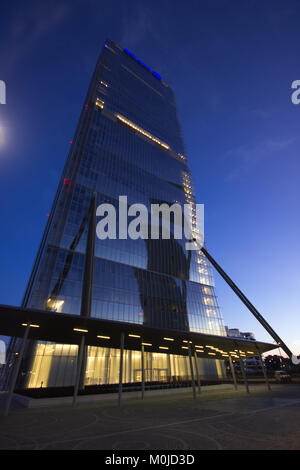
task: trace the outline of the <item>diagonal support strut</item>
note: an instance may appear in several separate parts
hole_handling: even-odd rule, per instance
[[[294,356],[288,347],[259,312],[258,311],[237,286],[214,259],[204,247],[201,247],[201,251],[231,288],[249,310],[276,342],[291,359]],[[196,239],[194,238],[195,243],[200,246]]]

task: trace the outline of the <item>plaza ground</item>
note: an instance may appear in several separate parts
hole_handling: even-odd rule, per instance
[[[144,400],[134,398],[124,400],[121,409],[117,405],[117,399],[88,404],[79,404],[75,409],[68,405],[33,409],[14,407],[8,417],[0,416],[0,449],[93,449],[116,450],[158,450],[247,449],[300,449],[300,384],[272,384],[272,391],[268,392],[263,384],[252,384],[249,396],[240,384],[238,390],[222,390],[203,392],[193,401],[191,389],[183,393],[157,396],[145,396]]]

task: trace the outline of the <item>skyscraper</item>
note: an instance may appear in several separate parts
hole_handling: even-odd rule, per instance
[[[23,306],[37,309],[76,314],[80,314],[81,294],[87,232],[86,227],[77,243],[73,244],[95,193],[98,204],[109,203],[117,206],[120,195],[127,195],[128,204],[141,203],[148,207],[152,204],[195,203],[191,174],[188,166],[172,89],[160,76],[131,53],[112,41],[107,41],[96,65],[65,166],[23,302]],[[162,328],[226,335],[214,290],[211,268],[201,251],[186,251],[185,240],[155,240],[131,239],[101,240],[97,238],[95,248],[94,281],[92,299],[92,316]],[[74,383],[77,346],[31,341],[22,372],[22,387],[66,386]],[[118,381],[118,349],[89,347],[86,366],[85,384],[113,383]],[[150,352],[146,353],[146,380],[166,380],[171,376],[182,377],[188,375],[186,357]],[[126,351],[124,377],[125,382],[140,381],[140,351]],[[220,362],[212,359],[202,359],[199,366],[202,376],[222,375],[223,371]]]

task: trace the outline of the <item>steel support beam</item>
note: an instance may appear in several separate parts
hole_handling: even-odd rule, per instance
[[[104,378],[103,382],[104,384],[108,384],[109,380],[109,365],[111,349],[110,348],[106,348],[105,354],[104,369]]]
[[[271,387],[269,382],[266,369],[264,365],[260,350],[256,342],[255,344],[258,351],[258,354],[261,366],[265,380],[267,389],[269,391],[271,391]]]
[[[240,351],[238,349],[238,353],[240,365],[244,381],[245,386],[247,393],[250,393],[249,388],[248,382],[244,366],[243,361],[240,355]]]
[[[188,345],[189,359],[190,367],[191,377],[193,393],[193,398],[196,399],[196,389],[194,377],[193,363],[192,362],[191,345],[189,341]]]
[[[95,247],[96,225],[96,195],[94,195],[90,205],[88,213],[89,217],[88,235],[87,237],[84,270],[81,298],[81,305],[80,316],[91,317],[92,297],[93,288],[94,268],[94,255]],[[79,381],[79,388],[84,391],[85,383],[85,376],[88,351],[88,347],[84,346],[83,354],[81,362]]]
[[[198,393],[201,393],[201,384],[199,372],[198,365],[198,358],[196,350],[194,350],[194,356],[195,368],[197,380],[198,389]]]
[[[293,355],[287,346],[272,328],[264,318],[247,298],[243,293],[224,271],[220,266],[209,253],[205,248],[200,246],[196,239],[194,239],[195,243],[199,245],[199,248],[205,256],[211,263],[226,282],[245,305],[275,341],[286,353],[291,359]]]
[[[86,246],[86,250],[84,270],[83,283],[82,289],[81,308],[80,315],[82,316],[91,317],[92,294],[93,286],[94,264],[95,239],[96,233],[96,196],[94,196],[91,202],[89,210],[89,226],[87,239]]]
[[[132,383],[132,351],[130,350],[128,350],[128,378],[128,382]]]
[[[78,389],[79,391],[80,382],[82,375],[84,354],[85,352],[85,337],[83,334],[81,340],[79,347],[78,345],[77,365],[77,369],[75,382],[74,389],[73,400],[72,404],[74,408],[75,407],[77,403]]]
[[[141,385],[142,399],[144,399],[145,389],[145,369],[144,352],[144,345],[142,345],[141,348],[141,368],[142,376]]]
[[[124,346],[124,340],[125,336],[124,333],[121,333],[120,342],[120,356],[119,375],[119,385],[118,404],[120,408],[122,401],[122,394],[123,374],[123,366]]]
[[[238,389],[237,382],[237,381],[234,368],[232,360],[230,353],[229,354],[229,362],[232,375],[233,379],[234,387],[236,391]]]
[[[167,357],[168,369],[168,373],[167,382],[171,383],[171,358],[169,353],[167,353]]]
[[[19,351],[17,359],[13,366],[13,371],[9,385],[4,411],[4,416],[7,416],[9,413],[12,399],[16,384],[25,349],[26,343],[26,342],[28,338],[31,323],[29,322],[28,322],[26,327],[25,328],[24,335],[21,344],[20,351]]]

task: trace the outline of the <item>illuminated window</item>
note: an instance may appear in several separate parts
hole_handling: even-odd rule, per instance
[[[117,119],[124,123],[125,124],[129,127],[140,133],[148,138],[152,141],[156,143],[166,149],[169,150],[170,148],[167,144],[161,141],[157,138],[152,135],[148,132],[138,126],[126,118],[119,114],[116,114]]]
[[[47,309],[53,311],[57,312],[61,312],[64,304],[64,300],[54,300],[50,298],[47,301]],[[65,181],[64,179],[64,185],[65,183],[66,185]]]
[[[95,105],[101,109],[105,108],[104,107],[104,101],[103,101],[99,98],[97,97],[95,104]]]
[[[203,287],[202,289],[204,294],[211,295],[212,295],[212,292],[210,287]]]
[[[212,298],[207,297],[203,297],[203,301],[205,305],[213,306],[214,304],[214,302]]]
[[[30,327],[35,328],[39,328],[39,325],[35,324],[30,324]],[[20,325],[24,326],[28,326],[28,324],[27,323],[23,323]]]

